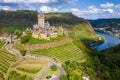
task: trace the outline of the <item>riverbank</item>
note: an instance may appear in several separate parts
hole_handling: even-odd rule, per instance
[[[120,33],[118,32],[107,31],[103,30],[99,30],[95,29],[96,32],[101,32],[115,37],[119,39],[120,39]]]
[[[104,50],[104,49],[112,47],[117,45],[120,44],[120,39],[117,38],[107,34],[100,32],[97,31],[96,34],[97,34],[104,37],[104,43],[103,43],[99,45],[91,46],[91,48],[96,49],[99,51]]]

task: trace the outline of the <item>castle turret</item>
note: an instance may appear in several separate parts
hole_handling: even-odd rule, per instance
[[[43,28],[45,27],[45,22],[44,15],[41,11],[38,15],[38,25]]]

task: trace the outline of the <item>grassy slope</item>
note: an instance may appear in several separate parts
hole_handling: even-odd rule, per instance
[[[63,40],[66,39],[66,36],[59,36],[55,38],[51,38],[50,40],[46,40],[42,39],[41,40],[36,38],[31,37],[29,41],[28,40],[27,44],[41,44],[50,43]]]
[[[63,62],[65,62],[67,60],[76,61],[85,60],[87,57],[87,55],[83,52],[76,46],[72,43],[67,43],[67,44],[55,47],[52,48],[39,50],[35,51],[32,51],[29,53],[34,54],[47,56],[53,58],[58,61]]]
[[[4,79],[3,80],[8,76],[5,76],[9,73],[7,73],[9,69],[9,68],[12,64],[12,63],[16,61],[16,57],[3,49],[2,48],[2,47],[4,43],[2,42],[0,42],[0,75],[3,75],[1,76],[0,76],[0,80]]]

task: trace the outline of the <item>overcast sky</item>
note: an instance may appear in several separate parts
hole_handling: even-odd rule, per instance
[[[0,11],[1,9],[6,10],[33,10],[42,11],[46,13],[51,12],[71,12],[77,16],[82,17],[88,19],[106,18],[120,18],[120,0],[0,0]]]

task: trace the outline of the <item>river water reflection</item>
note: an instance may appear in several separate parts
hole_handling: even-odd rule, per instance
[[[107,34],[99,32],[96,32],[96,34],[103,36],[105,39],[104,43],[103,43],[99,45],[92,46],[91,48],[96,49],[99,51],[103,50],[107,48],[112,47],[116,45],[120,44],[120,39],[119,39]]]

